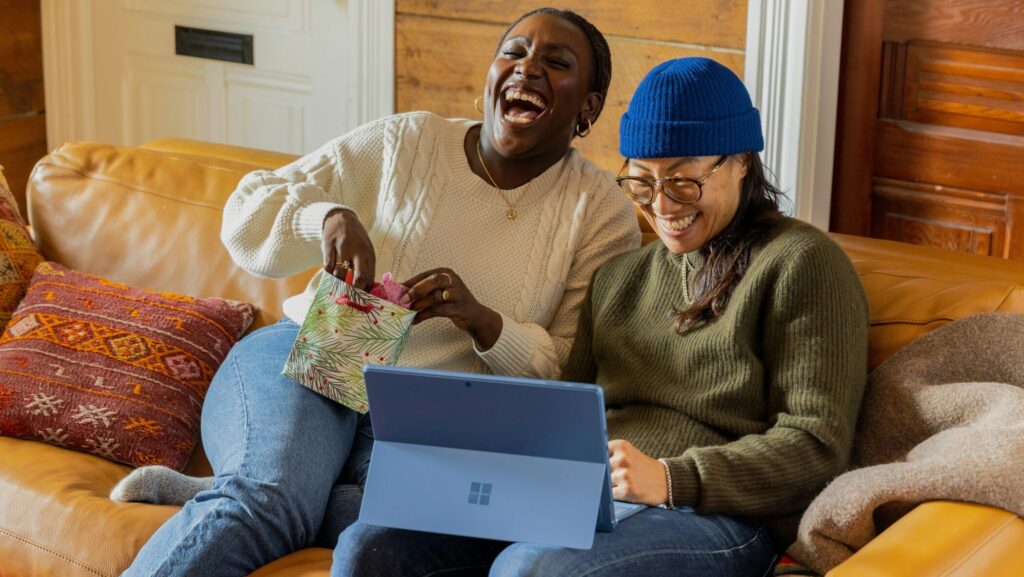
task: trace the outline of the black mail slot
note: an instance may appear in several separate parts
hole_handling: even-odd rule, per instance
[[[253,65],[253,36],[249,35],[179,26],[175,26],[175,54]]]

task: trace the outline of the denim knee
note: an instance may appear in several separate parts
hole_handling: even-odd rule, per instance
[[[220,506],[223,515],[241,528],[248,527],[271,545],[285,554],[311,545],[317,534],[323,515],[324,503],[312,503],[310,497],[286,483],[272,483],[238,475],[232,475],[217,479],[212,490],[198,495],[196,500],[222,499]]]
[[[561,571],[564,567],[564,563],[558,561],[557,558],[563,549],[559,548],[529,544],[517,543],[509,546],[498,555],[491,567],[489,577],[525,577],[555,575],[562,575]]]
[[[357,522],[343,531],[339,537],[333,555],[333,565],[331,571],[331,577],[351,577],[371,575],[378,577],[398,577],[388,562],[387,555],[382,552],[389,548],[388,537],[389,529]]]

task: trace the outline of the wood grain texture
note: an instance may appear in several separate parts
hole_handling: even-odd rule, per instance
[[[1006,135],[902,121],[884,120],[878,122],[878,151],[875,159],[874,170],[877,176],[910,181],[924,182],[950,187],[1024,197],[1024,179],[1020,178],[1021,161],[1024,157],[1024,137]]]
[[[606,35],[739,49],[745,49],[747,0],[570,0],[565,0],[552,6],[575,11],[589,20]],[[532,0],[475,0],[468,2],[457,0],[396,0],[396,13],[400,15],[428,16],[459,20],[501,24],[502,29],[523,13],[544,5]]]
[[[1007,227],[1011,241],[1005,249],[1004,256],[1010,258],[1024,260],[1024,242],[1020,242],[1019,239],[1024,239],[1024,198],[1020,197],[1008,198],[1008,209],[1007,207],[1008,223]]]
[[[427,110],[444,116],[479,119],[482,115],[473,108],[473,99],[482,94],[486,76],[498,41],[504,30],[504,26],[404,15],[396,17],[396,111]],[[657,64],[671,58],[700,55],[714,58],[742,76],[744,63],[741,55],[680,47],[668,44],[618,39],[609,42],[613,61],[613,73],[605,108],[589,136],[575,141],[574,145],[587,157],[603,168],[615,172],[620,168],[622,160],[618,153],[618,120],[625,111],[633,91],[647,72]]]
[[[1024,186],[1016,174],[1024,155],[1024,3],[1019,0],[862,0],[845,3],[840,103],[831,229],[1002,257],[1024,258]]]
[[[902,117],[912,121],[1024,136],[1024,51],[1020,53],[925,42],[911,42],[906,45],[906,72],[904,86]]]
[[[0,35],[0,117],[35,111],[44,110],[41,22],[40,0],[0,0],[0,19],[3,23]]]
[[[917,39],[1013,50],[1024,50],[1024,3],[1020,0],[887,0],[883,36],[886,41],[901,42]]]
[[[875,152],[875,127],[878,115],[882,51],[882,26],[886,0],[859,0],[844,2],[843,41],[840,66],[840,79],[830,221],[830,231],[865,236],[870,233],[872,175],[870,168],[873,164]]]
[[[25,194],[27,181],[35,163],[47,153],[45,115],[38,115],[0,121],[0,161],[12,192],[19,205],[22,216],[27,219],[27,207]]]
[[[914,182],[877,178],[873,190],[872,236],[904,242],[991,256],[1004,256],[1008,237],[1007,196],[1003,194],[987,193]]]

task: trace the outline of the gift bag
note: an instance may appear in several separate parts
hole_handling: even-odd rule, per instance
[[[315,297],[300,329],[283,371],[284,375],[313,390],[360,413],[368,411],[365,386],[362,375],[362,368],[365,364],[396,365],[407,339],[416,312],[359,289],[329,274],[323,273]]]

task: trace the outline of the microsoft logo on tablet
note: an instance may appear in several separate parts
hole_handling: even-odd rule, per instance
[[[485,506],[489,506],[492,490],[492,483],[471,482],[471,485],[468,502],[470,504]]]

